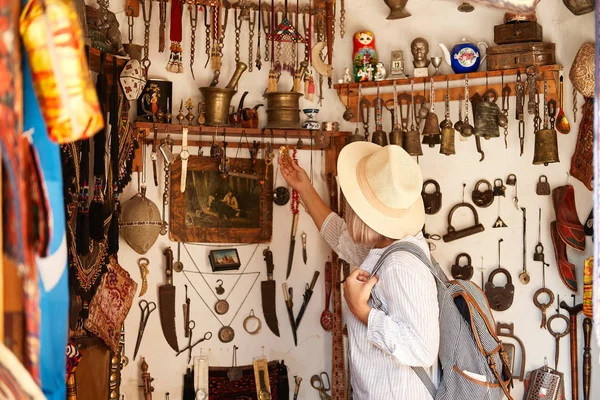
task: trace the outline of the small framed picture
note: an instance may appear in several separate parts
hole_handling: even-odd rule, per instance
[[[240,263],[239,256],[236,248],[231,249],[227,249],[211,250],[209,253],[209,259],[213,272],[219,271],[234,270],[238,270],[241,264]]]

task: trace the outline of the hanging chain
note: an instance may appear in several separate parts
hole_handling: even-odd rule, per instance
[[[309,37],[311,33],[310,30],[309,22],[307,20],[308,17],[306,13],[303,13],[302,18],[303,31],[305,38],[304,53],[305,61],[309,63]]]
[[[509,102],[509,97],[511,93],[511,89],[508,85],[504,86],[504,71],[502,74],[502,112],[506,119],[506,125],[504,128],[504,136],[505,148],[508,149],[508,124]]]
[[[262,17],[263,29],[265,40],[265,55],[264,59],[266,62],[270,61],[269,48],[269,42],[268,37],[271,31],[271,26],[270,11],[267,9],[263,10],[262,9],[263,14]]]
[[[548,129],[549,118],[547,102],[547,80],[545,74],[544,77],[544,95],[543,99],[544,103],[543,102],[544,116],[544,122],[543,120],[544,125],[544,129]]]
[[[128,6],[126,10],[127,21],[128,27],[128,41],[130,45],[131,45],[133,41],[134,31],[134,19],[133,10],[131,6]]]
[[[235,40],[235,60],[237,64],[240,60],[240,39],[242,22],[243,21],[239,19],[238,10],[237,6],[234,10],[234,18]]]
[[[256,10],[251,9],[250,18],[248,21],[249,33],[249,40],[248,63],[248,68],[249,72],[253,72],[253,58],[254,54],[253,53],[254,39],[256,22],[257,14]]]
[[[204,14],[205,36],[205,53],[207,57],[207,62],[206,60],[205,68],[207,67],[210,60],[211,54],[210,48],[211,46],[211,25],[209,21],[210,11],[208,6],[204,6]]]
[[[525,128],[524,115],[525,93],[525,88],[523,84],[520,71],[517,72],[516,93],[516,118],[519,122],[519,131],[520,153],[521,157],[524,153],[524,142]]]
[[[434,80],[432,77],[430,80],[430,112],[434,113],[435,111],[435,97]]]
[[[445,105],[445,117],[446,121],[450,121],[450,104],[449,85],[449,80],[447,76],[446,81],[447,85],[446,92],[444,99]]]
[[[142,0],[140,3],[142,9],[144,24],[144,54],[143,58],[141,62],[142,66],[145,70],[145,76],[147,77],[151,62],[149,58],[150,29],[150,25],[152,16],[152,0]],[[146,7],[146,1],[148,1],[149,5],[148,10]]]
[[[539,111],[540,101],[539,94],[536,89],[535,98],[535,106],[534,115],[535,113],[534,122],[534,131],[537,135],[538,132],[541,128],[541,120]]]
[[[467,73],[465,76],[465,115],[464,124],[467,125],[469,124],[469,104],[470,100],[469,95],[469,78]]]
[[[393,113],[394,121],[392,129],[397,130],[399,126],[400,118],[398,106],[398,98],[396,82],[395,80],[393,83],[393,106],[394,108]]]
[[[159,28],[159,50],[158,48],[159,53],[164,52],[165,48],[165,38],[166,22],[167,14],[166,10],[167,6],[167,0],[159,0],[160,13],[159,14],[160,23]]]
[[[578,110],[577,101],[577,89],[573,88],[573,122],[576,123],[577,121],[577,114]]]
[[[191,38],[191,43],[190,68],[192,76],[195,79],[193,67],[195,58],[195,52],[196,32],[198,21],[198,6],[191,2],[188,6],[189,16],[190,14]]]
[[[340,20],[340,32],[341,38],[344,38],[345,32],[345,21],[346,17],[345,16],[346,12],[345,5],[345,0],[341,0]]]
[[[256,63],[256,67],[259,71],[260,70],[262,66],[261,56],[261,46],[262,24],[262,5],[261,0],[259,0],[258,15],[258,37],[257,44]]]

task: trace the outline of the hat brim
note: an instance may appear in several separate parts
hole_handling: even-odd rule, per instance
[[[338,182],[347,202],[352,208],[359,218],[373,230],[391,239],[401,239],[416,234],[421,231],[425,221],[425,214],[423,201],[421,196],[410,206],[402,217],[392,217],[381,212],[371,205],[362,191],[357,178],[357,165],[361,159],[381,150],[381,146],[368,142],[353,142],[345,147],[340,153],[337,164]]]

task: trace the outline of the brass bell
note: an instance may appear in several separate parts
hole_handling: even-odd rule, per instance
[[[403,145],[403,137],[405,132],[399,129],[393,129],[389,134],[389,143],[393,145],[398,145],[402,147]]]
[[[560,162],[558,151],[557,134],[554,129],[540,129],[535,135],[535,143],[533,164],[536,165],[543,164],[546,166],[550,163],[555,163]]]
[[[440,154],[451,155],[456,154],[455,149],[455,130],[452,126],[452,124],[443,128],[441,132],[442,140],[440,148]]]
[[[402,146],[407,153],[412,156],[422,156],[423,154],[422,148],[420,140],[420,135],[418,131],[414,129],[404,132],[403,139],[403,144]]]
[[[249,21],[250,19],[250,8],[246,6],[247,7],[243,6],[240,8],[240,12],[238,18],[239,21]]]
[[[491,101],[487,101],[485,96],[483,100],[476,93],[471,100],[474,105],[474,130],[473,132],[476,136],[483,137],[487,139],[500,136],[499,127],[499,115],[501,115],[500,111],[496,103]]]
[[[372,138],[372,142],[381,146],[385,146],[388,144],[387,140],[387,136],[385,132],[381,130],[375,130],[377,131],[373,132]]]
[[[441,134],[439,126],[439,120],[437,116],[434,112],[429,112],[425,120],[424,128],[422,133],[424,137],[422,143],[427,144],[431,147],[441,143]]]

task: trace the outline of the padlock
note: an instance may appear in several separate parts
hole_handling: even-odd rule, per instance
[[[421,194],[423,199],[425,211],[426,214],[431,215],[438,213],[440,211],[442,204],[442,195],[439,184],[434,180],[430,179],[423,183],[422,190]],[[435,185],[435,191],[431,193],[427,193],[425,190],[428,185]]]
[[[456,240],[479,233],[484,231],[484,226],[480,224],[478,215],[476,210],[474,206],[466,202],[462,202],[455,205],[451,210],[448,216],[448,223],[447,234],[442,237],[444,242],[450,242]],[[464,207],[470,209],[473,215],[474,219],[474,223],[472,226],[458,230],[458,232],[452,225],[452,219],[454,212],[458,209]]]
[[[541,243],[538,243],[535,248],[535,252],[533,257],[534,261],[539,262],[545,263],[544,247],[543,246]]]
[[[506,188],[502,179],[496,179],[494,182],[494,187],[493,192],[494,196],[501,196],[505,197],[505,194]]]
[[[498,311],[505,311],[512,305],[514,298],[514,286],[512,282],[512,277],[509,271],[503,268],[497,268],[491,273],[485,286],[485,294],[488,300],[491,309]],[[494,277],[498,274],[506,275],[507,282],[504,287],[498,287],[493,284]]]
[[[537,195],[550,195],[551,193],[551,189],[548,180],[547,176],[543,175],[542,174],[539,178],[536,190]]]
[[[492,189],[492,186],[490,182],[484,179],[477,181],[474,189],[472,193],[472,197],[473,203],[479,207],[483,208],[487,208],[493,203],[494,199],[494,193]],[[487,190],[481,191],[480,192],[479,187],[483,184],[487,185]]]
[[[506,185],[513,186],[515,186],[517,182],[517,178],[515,174],[511,174],[507,177],[506,184]]]
[[[456,257],[455,264],[451,268],[451,274],[454,279],[469,280],[472,278],[474,270],[473,266],[471,264],[471,258],[469,254],[465,253],[461,253]],[[468,262],[464,265],[460,265],[460,261],[462,258],[466,258]]]

